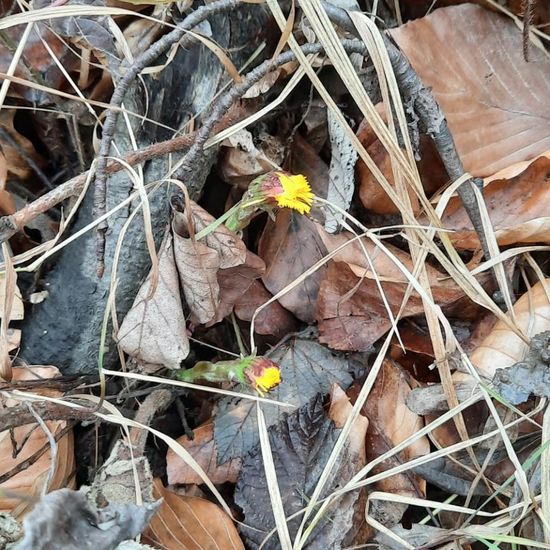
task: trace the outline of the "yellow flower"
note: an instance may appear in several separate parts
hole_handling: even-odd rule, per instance
[[[282,191],[274,196],[278,206],[289,208],[296,210],[301,214],[309,213],[310,212],[314,197],[306,177],[302,175],[292,175],[281,172],[276,172],[275,174],[279,181],[282,187]]]
[[[244,369],[244,375],[250,385],[261,395],[263,395],[280,384],[281,380],[280,368],[272,361],[266,357],[254,357]]]

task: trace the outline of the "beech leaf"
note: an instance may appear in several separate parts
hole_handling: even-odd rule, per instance
[[[293,212],[289,209],[282,209],[277,213],[276,223],[268,222],[260,240],[258,254],[266,261],[267,270],[262,279],[266,287],[272,294],[276,294],[299,277],[318,261],[326,255],[326,249],[315,228],[315,223],[305,216]],[[321,267],[294,288],[279,298],[279,303],[304,322],[313,322],[315,309],[320,282],[326,267]]]
[[[431,88],[445,115],[465,169],[476,176],[488,176],[516,162],[533,158],[550,148],[550,128],[548,118],[548,98],[550,94],[550,61],[543,51],[533,47],[529,64],[523,59],[522,32],[512,19],[472,4],[465,4],[436,10],[428,16],[413,21],[392,30],[392,35],[427,87]]]
[[[188,439],[185,435],[176,440],[187,450],[207,475],[212,483],[219,484],[227,482],[235,483],[241,466],[240,458],[233,458],[222,465],[218,465],[218,452],[214,437],[214,426],[211,420],[193,430],[193,440]],[[203,479],[178,456],[170,447],[166,457],[166,471],[169,485],[182,484],[195,484],[199,485],[203,483]]]
[[[158,511],[151,521],[143,536],[144,542],[168,550],[204,550],[210,548],[220,550],[245,550],[231,518],[217,505],[205,499],[191,496],[181,496],[164,488],[160,480],[155,479],[153,493],[156,499],[162,497],[163,501]]]
[[[550,200],[550,150],[542,156],[530,163],[520,163],[518,175],[514,166],[492,176],[483,191],[485,201],[497,241],[502,246],[520,243],[541,243],[550,244],[550,214],[548,207]],[[473,250],[479,248],[479,240],[458,198],[454,197],[450,200],[442,220],[445,228],[454,230],[449,236],[457,248]],[[511,176],[506,175],[511,172]]]
[[[126,353],[146,363],[159,364],[171,369],[179,369],[181,363],[187,356],[189,352],[189,343],[187,335],[185,318],[183,313],[178,274],[175,264],[172,237],[170,232],[166,232],[158,254],[159,266],[159,279],[153,296],[149,297],[151,278],[151,273],[139,290],[132,307],[124,319],[118,333],[118,343]]]

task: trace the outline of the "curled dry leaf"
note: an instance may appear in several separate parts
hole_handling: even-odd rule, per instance
[[[0,491],[8,491],[13,494],[21,494],[24,498],[20,499],[2,495],[0,499],[0,510],[8,512],[17,519],[25,515],[33,506],[34,499],[39,497],[50,472],[52,456],[48,438],[40,426],[35,423],[18,427],[13,430],[0,432],[0,476],[5,476],[36,453],[44,452],[34,462],[2,483],[0,487]],[[71,477],[74,469],[74,442],[72,430],[61,437],[57,442],[57,452],[54,474],[47,488],[51,491],[72,485]],[[14,368],[12,381],[38,380],[59,377],[61,372],[55,367],[39,367]],[[66,429],[66,421],[47,421],[46,425],[54,437]],[[2,403],[7,408],[21,402],[9,399]],[[59,397],[61,393],[48,390],[49,397]],[[14,441],[18,452],[14,458]]]
[[[408,58],[426,86],[432,89],[446,117],[465,169],[476,176],[488,176],[516,162],[533,158],[550,148],[550,129],[548,119],[548,97],[550,93],[550,82],[547,77],[550,65],[550,59],[537,48],[531,48],[531,61],[527,63],[523,60],[521,31],[511,19],[471,4],[439,9],[430,15],[392,30],[391,34]]]
[[[209,421],[194,429],[193,434],[194,438],[190,440],[185,435],[176,440],[187,450],[207,475],[212,483],[219,484],[228,482],[235,483],[241,466],[241,460],[237,458],[230,459],[220,466],[217,462],[218,452],[214,438],[214,424]],[[182,484],[203,484],[202,478],[177,455],[173,450],[169,448],[166,459],[167,463],[166,468],[169,485]]]
[[[245,550],[231,518],[217,505],[207,500],[201,498],[188,496],[181,496],[164,488],[161,481],[157,479],[154,484],[154,497],[163,499],[162,505],[151,521],[143,536],[143,541],[148,544],[168,550],[203,550],[207,549],[226,550]]]
[[[241,239],[222,224],[199,241],[189,237],[211,224],[215,219],[193,201],[189,201],[189,212],[181,212],[174,209],[173,227],[175,256],[181,283],[187,303],[192,315],[192,319],[201,324],[213,324],[219,322],[232,311],[235,302],[248,288],[253,280],[261,276],[265,270],[265,264],[259,257],[249,252]],[[193,227],[189,227],[190,217]]]
[[[151,273],[138,292],[132,307],[124,319],[117,335],[119,345],[126,353],[142,362],[163,365],[171,369],[177,369],[189,353],[189,345],[180,292],[178,273],[175,264],[172,235],[167,231],[160,248],[158,256],[159,264],[159,279],[154,293],[150,298]]]
[[[509,245],[519,243],[541,243],[550,244],[550,212],[548,208],[550,201],[550,150],[526,166],[526,162],[519,163],[520,174],[516,174],[516,167],[514,166],[491,177],[483,193],[496,238],[500,245]],[[445,228],[455,230],[449,236],[457,248],[473,250],[479,247],[479,241],[458,197],[452,197],[442,219]],[[514,175],[507,177],[506,173]]]
[[[295,318],[291,313],[281,306],[278,301],[275,301],[259,312],[255,320],[255,333],[263,335],[272,335],[279,339],[288,334],[296,331],[297,327],[297,323]],[[235,313],[239,319],[246,321],[251,321],[256,310],[272,298],[272,294],[269,293],[261,281],[254,280],[248,289],[235,303]]]
[[[314,222],[305,216],[295,213],[289,209],[283,209],[278,212],[275,223],[270,221],[263,232],[259,245],[259,255],[266,261],[267,270],[262,279],[267,289],[274,294],[276,294],[299,277],[318,261],[326,255],[326,249],[316,229]],[[320,268],[278,299],[280,304],[304,322],[313,322],[319,286],[326,268],[322,266]]]
[[[377,458],[423,428],[423,419],[407,407],[406,400],[411,391],[411,386],[405,373],[395,362],[385,359],[374,386],[362,411],[369,421],[369,426],[366,439],[367,461],[369,462]],[[375,485],[376,490],[404,496],[424,498],[426,494],[426,482],[413,472],[409,470],[379,481]],[[379,473],[420,456],[427,455],[431,449],[427,437],[422,437],[398,454],[373,469],[373,474]],[[385,526],[391,528],[399,522],[408,505],[392,502],[376,501],[371,504],[370,515],[379,521]]]
[[[217,274],[220,267],[220,258],[218,252],[203,242],[189,238],[189,234],[183,223],[184,215],[176,211],[172,225],[174,237],[174,253],[178,272],[187,304],[191,312],[192,320],[200,324],[205,324],[214,318],[219,302],[219,285],[217,279]]]
[[[279,424],[269,429],[269,441],[284,511],[287,517],[304,508],[318,481],[340,432],[339,426],[343,425],[350,413],[351,405],[343,403],[334,404],[331,415],[335,417],[335,422],[324,412],[322,398],[318,397],[293,413],[285,416]],[[235,501],[243,510],[246,524],[240,528],[250,547],[257,548],[275,525],[261,451],[258,446],[244,459],[235,494]],[[326,510],[313,529],[307,540],[306,548],[341,548],[353,544],[361,526],[359,521],[355,521],[355,512],[364,513],[364,492],[353,491],[345,494]],[[344,447],[332,469],[332,474],[321,497],[329,495],[348,481],[365,464],[364,441],[368,421],[359,414],[353,425],[349,444]],[[295,536],[301,520],[300,514],[287,522],[291,538]],[[276,532],[262,547],[271,550],[282,548]],[[336,398],[341,400],[343,392],[335,390]]]

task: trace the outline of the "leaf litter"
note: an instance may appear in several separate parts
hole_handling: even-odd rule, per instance
[[[18,520],[24,531],[16,548],[70,546],[60,536],[77,537],[91,547],[112,547],[141,533],[143,542],[157,548],[354,548],[375,544],[383,548],[545,547],[548,542],[548,397],[549,367],[548,154],[550,131],[545,100],[549,91],[548,18],[540,0],[526,16],[515,0],[492,4],[501,14],[471,3],[439,8],[408,0],[396,6],[312,0],[280,15],[284,3],[270,0],[263,7],[222,0],[198,8],[191,2],[76,3],[63,1],[23,8],[0,6],[1,47],[0,180],[4,266],[0,286],[1,347],[2,509]],[[73,356],[100,374],[59,372],[56,366],[27,366],[23,321],[43,337],[57,331],[63,344],[78,324]],[[449,180],[468,179],[467,170],[483,188],[484,207],[472,216],[472,206]],[[504,312],[492,271],[496,264],[505,266],[514,307]],[[74,315],[51,309],[52,296],[74,288]],[[123,166],[137,189],[125,188],[111,174]],[[68,286],[49,283],[56,268],[72,273]],[[137,253],[155,243],[159,261],[152,266]],[[104,251],[92,223],[102,210],[109,214],[97,233],[106,237]],[[381,102],[396,85],[404,108]],[[92,323],[87,312],[100,299],[101,323]],[[46,325],[33,328],[33,314],[43,307]],[[66,207],[77,207],[77,222],[66,223]],[[370,8],[384,34],[358,10]],[[94,352],[79,355],[82,343],[93,341]],[[403,111],[407,120],[396,129],[394,117]],[[0,540],[12,540],[0,524]],[[97,115],[104,128],[92,133]],[[127,255],[123,243],[138,243]]]

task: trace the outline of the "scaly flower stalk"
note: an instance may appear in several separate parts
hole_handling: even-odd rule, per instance
[[[240,359],[213,363],[205,361],[198,362],[190,369],[177,371],[176,376],[179,380],[190,382],[201,380],[220,383],[230,381],[236,381],[242,384],[253,388],[259,395],[263,396],[281,382],[280,369],[275,363],[266,357],[260,356],[248,356]]]

